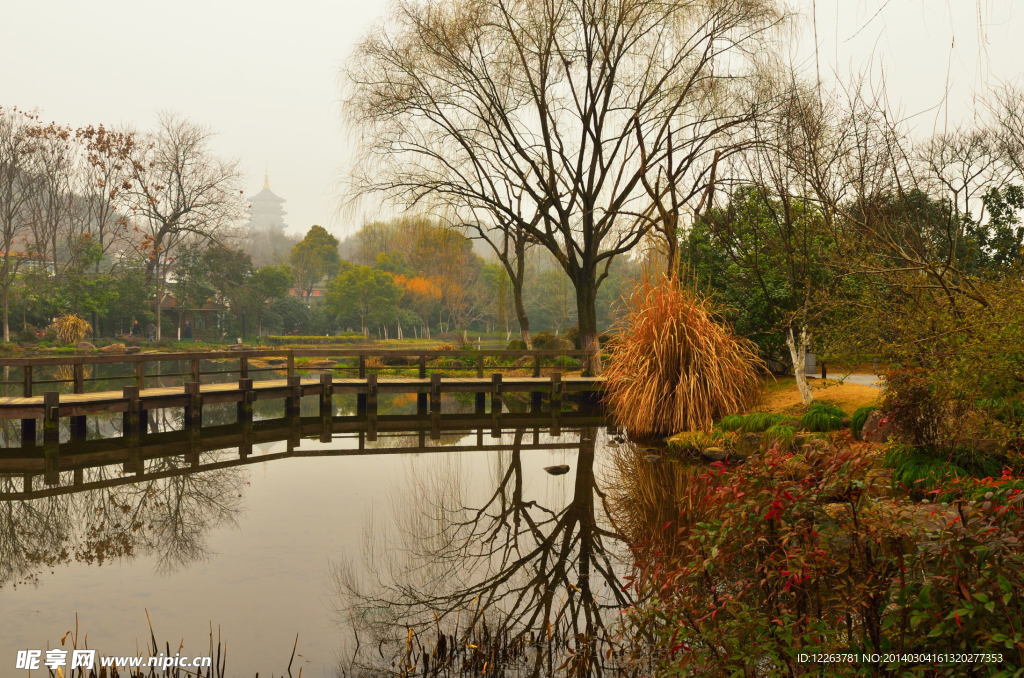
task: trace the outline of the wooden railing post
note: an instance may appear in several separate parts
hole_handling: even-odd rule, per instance
[[[84,415],[70,417],[70,431],[72,440],[82,440],[86,438],[87,421]],[[84,394],[84,365],[80,363],[73,364],[73,392],[76,394]]]
[[[536,377],[541,377],[541,357],[538,355],[534,355],[533,376]]]
[[[484,375],[483,369],[484,371],[484,359],[483,355],[478,355],[476,363],[477,377],[482,379]]]
[[[366,362],[366,358],[365,354],[360,354],[358,357],[358,378],[365,379],[367,375]]]
[[[145,388],[145,375],[146,359],[140,359],[135,364],[135,378],[136,386],[140,389]]]
[[[199,358],[192,358],[190,362],[191,381],[194,383],[201,383],[200,362]]]
[[[419,355],[418,360],[419,378],[423,379],[427,377],[426,364],[426,355]]]
[[[294,377],[296,372],[294,351],[290,348],[287,353],[287,377],[290,378]]]
[[[240,379],[249,379],[249,364],[247,356],[244,355],[239,358],[239,373]]]

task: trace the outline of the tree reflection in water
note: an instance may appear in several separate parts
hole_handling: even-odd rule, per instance
[[[0,502],[0,586],[34,580],[40,569],[70,560],[100,564],[111,558],[149,555],[155,557],[157,572],[164,574],[205,557],[208,552],[205,536],[214,526],[233,523],[240,508],[240,492],[246,481],[245,470],[234,468],[219,469],[198,473],[184,473],[124,484],[121,470],[107,466],[84,470],[85,483],[113,483],[76,493],[31,499],[6,499]],[[190,462],[180,455],[147,460],[146,473],[158,474],[189,468]],[[21,489],[21,480],[0,475],[0,494],[14,494]],[[218,452],[205,452],[199,461],[216,459]]]
[[[408,491],[396,503],[396,543],[386,545],[376,536],[366,545],[366,572],[376,572],[376,581],[363,581],[351,564],[335,568],[342,619],[355,633],[355,650],[340,668],[341,675],[394,675],[453,676],[492,673],[521,676],[603,676],[644,674],[625,661],[617,611],[631,603],[621,575],[628,563],[622,539],[609,518],[606,496],[594,474],[598,428],[580,429],[570,497],[561,508],[542,505],[531,493],[537,478],[525,478],[521,448],[524,430],[515,430],[512,452],[496,455],[494,489],[478,501],[453,467],[439,469],[430,477],[412,477]]]

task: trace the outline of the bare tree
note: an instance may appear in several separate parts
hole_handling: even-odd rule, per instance
[[[147,278],[155,292],[156,338],[161,338],[161,311],[166,283],[173,268],[178,249],[196,240],[216,240],[224,236],[228,226],[242,214],[242,192],[236,188],[240,175],[236,163],[223,161],[213,156],[209,148],[210,132],[188,121],[166,114],[161,116],[156,134],[146,143],[138,145],[131,161],[132,183],[126,193],[133,215],[138,217],[140,236],[136,246],[145,257]]]
[[[88,234],[98,245],[103,255],[127,237],[128,225],[126,214],[125,192],[131,187],[131,157],[136,145],[136,135],[130,131],[115,131],[101,125],[83,127],[76,130],[75,135],[84,156],[84,164],[80,171],[77,193],[83,202]],[[98,272],[101,262],[97,260],[95,265]]]
[[[0,109],[0,251],[0,304],[2,308],[4,342],[10,342],[9,315],[10,292],[19,268],[26,258],[26,252],[17,248],[27,248],[27,235],[30,230],[28,207],[32,197],[35,155],[38,145],[35,132],[39,125],[36,116],[17,109]]]
[[[596,305],[597,292],[614,257],[631,250],[650,231],[657,217],[645,179],[657,194],[668,186],[657,177],[677,176],[685,159],[712,147],[706,140],[735,118],[749,118],[749,111],[704,103],[725,100],[746,82],[753,52],[782,17],[771,0],[725,0],[663,3],[650,0],[461,0],[455,3],[401,1],[388,28],[365,39],[347,73],[353,88],[347,107],[353,121],[364,129],[368,161],[356,184],[361,192],[381,192],[404,206],[424,202],[457,203],[486,214],[504,214],[494,226],[523,228],[535,242],[550,251],[574,283],[581,343],[591,354],[587,369],[600,371]],[[526,204],[509,204],[508,195],[521,195]]]

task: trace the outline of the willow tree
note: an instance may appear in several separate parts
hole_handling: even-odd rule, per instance
[[[748,84],[755,54],[781,17],[773,0],[400,0],[389,21],[360,44],[348,67],[347,115],[362,132],[365,154],[354,184],[361,193],[382,194],[401,206],[440,207],[459,212],[462,223],[489,223],[500,229],[517,229],[551,252],[574,284],[581,343],[591,354],[588,369],[600,370],[596,304],[598,290],[614,258],[632,250],[659,222],[658,197],[691,167],[710,166],[721,141],[752,115]]]

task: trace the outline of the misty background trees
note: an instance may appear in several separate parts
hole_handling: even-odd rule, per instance
[[[910,125],[860,81],[831,90],[772,57],[786,19],[773,2],[654,3],[647,0],[530,3],[519,0],[461,0],[455,5],[415,1],[397,5],[386,29],[367,38],[346,65],[345,110],[363,142],[354,191],[395,211],[394,218],[349,223],[336,234],[314,224],[271,244],[254,242],[243,225],[247,207],[236,165],[211,151],[212,131],[167,114],[146,131],[91,125],[74,129],[13,108],[0,109],[0,292],[5,340],[36,341],[56,314],[76,313],[91,321],[96,338],[124,335],[136,320],[155,338],[230,341],[273,335],[331,335],[350,332],[372,339],[487,340],[498,345],[579,346],[598,354],[599,335],[614,323],[620,301],[640,277],[666,274],[714,299],[719,312],[779,370],[799,368],[808,352],[837,354],[856,347],[864,356],[894,331],[887,320],[910,308],[942,307],[957,315],[993,305],[991,280],[1019,281],[1024,200],[1024,94],[1010,86],[985,94],[973,123],[931,134]]]

